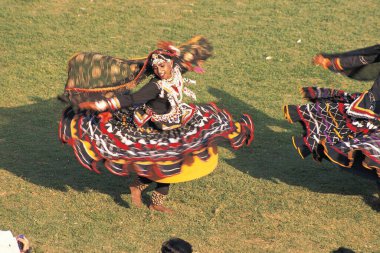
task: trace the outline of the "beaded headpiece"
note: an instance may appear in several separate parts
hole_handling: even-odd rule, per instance
[[[151,60],[150,62],[152,66],[155,65],[160,64],[164,62],[169,62],[171,61],[171,57],[169,55],[157,53],[153,53],[151,56]]]

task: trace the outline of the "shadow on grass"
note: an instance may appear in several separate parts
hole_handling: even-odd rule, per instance
[[[12,108],[0,108],[0,152],[2,156],[0,163],[0,167],[32,183],[62,191],[66,191],[71,188],[77,191],[97,191],[111,196],[115,202],[121,206],[129,208],[128,202],[123,199],[122,195],[130,193],[128,186],[131,180],[129,177],[122,177],[114,176],[105,169],[100,168],[103,173],[100,175],[86,170],[77,162],[70,147],[60,143],[58,136],[58,124],[64,105],[55,99],[44,100],[34,99],[34,104]],[[293,148],[290,141],[291,135],[287,129],[293,128],[284,120],[277,120],[263,113],[242,101],[219,89],[210,88],[209,92],[221,100],[217,101],[220,107],[227,108],[237,118],[238,114],[243,112],[251,114],[255,123],[255,139],[252,145],[236,152],[236,158],[225,161],[235,168],[253,177],[304,187],[316,192],[361,195],[372,208],[379,210],[373,195],[375,188],[365,179],[341,172],[333,165],[327,162],[320,164],[314,163],[310,157],[303,162]]]
[[[244,102],[219,89],[211,88],[208,91],[220,100],[216,102],[221,107],[227,108],[237,119],[241,112],[250,114],[254,120],[255,128],[255,138],[251,146],[236,152],[236,158],[232,159],[227,159],[226,162],[235,168],[248,174],[253,177],[304,187],[314,192],[327,193],[332,193],[346,195],[358,195],[362,196],[364,201],[376,211],[380,211],[378,203],[379,199],[373,196],[376,191],[374,180],[366,177],[358,177],[352,174],[357,174],[362,175],[360,171],[341,168],[327,161],[320,163],[314,162],[310,156],[303,161],[291,144],[291,136],[302,133],[300,126],[297,132],[297,127],[290,124],[285,120],[278,120],[269,116]],[[294,134],[289,130],[294,129]]]
[[[60,143],[58,136],[58,125],[60,117],[65,105],[55,99],[41,100],[37,98],[33,98],[34,104],[12,108],[0,108],[0,152],[1,154],[0,167],[34,184],[63,191],[66,191],[71,188],[77,191],[97,191],[111,196],[116,203],[124,207],[129,208],[128,201],[123,200],[122,195],[130,192],[128,187],[130,179],[127,177],[120,177],[112,175],[106,169],[102,170],[102,175],[91,172],[81,166],[74,157],[72,149],[68,146]]]

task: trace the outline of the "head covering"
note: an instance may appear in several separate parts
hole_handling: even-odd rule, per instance
[[[171,60],[175,57],[178,57],[176,53],[172,51],[163,49],[156,49],[149,54],[145,61],[143,66],[140,71],[134,79],[133,81],[137,84],[148,74],[146,73],[153,73],[153,64],[157,64],[161,61],[167,61]]]
[[[151,66],[163,63],[164,62],[170,62],[172,58],[173,57],[169,55],[162,52],[156,52],[152,54],[150,58],[150,62]]]
[[[146,57],[134,59],[123,59],[100,54],[93,52],[84,52],[75,54],[70,60],[68,66],[68,77],[64,93],[58,97],[65,102],[69,102],[74,106],[86,101],[94,101],[108,98],[114,94],[123,94],[132,90],[145,78],[154,73],[151,63],[152,55],[157,54],[165,58],[171,58],[184,71],[193,71],[199,73],[203,73],[202,63],[210,57],[213,49],[211,43],[204,37],[199,35],[192,38],[178,47],[176,47],[170,42],[164,41],[160,41],[156,49]],[[102,68],[103,65],[107,67]]]

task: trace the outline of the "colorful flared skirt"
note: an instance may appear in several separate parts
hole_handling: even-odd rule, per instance
[[[98,113],[91,112],[77,113],[70,107],[65,110],[61,119],[59,129],[59,137],[62,142],[71,145],[77,158],[82,165],[88,169],[99,173],[98,164],[104,162],[106,168],[114,174],[122,176],[128,175],[131,171],[155,181],[180,174],[185,164],[191,171],[191,166],[194,161],[206,161],[216,153],[215,149],[218,142],[226,139],[235,150],[251,143],[253,139],[253,123],[250,116],[244,115],[241,120],[234,122],[228,112],[219,108],[214,103],[206,105],[196,105],[196,112],[185,126],[165,131],[148,126],[141,128],[136,127],[132,119],[133,111],[126,110]],[[213,163],[215,167],[215,157]]]
[[[298,122],[302,124],[304,132],[302,136],[297,137],[293,136],[292,140],[294,146],[302,158],[312,154],[314,159],[320,161],[325,158],[343,167],[350,168],[360,159],[362,166],[368,170],[369,174],[374,175],[376,179],[380,177],[380,125],[367,119],[360,119],[351,117],[347,113],[347,109],[357,94],[351,94],[340,91],[335,96],[320,96],[324,92],[331,94],[338,91],[330,89],[322,89],[311,87],[308,89],[319,94],[318,98],[312,100],[312,103],[301,105],[288,105],[284,107],[285,117],[291,123]]]

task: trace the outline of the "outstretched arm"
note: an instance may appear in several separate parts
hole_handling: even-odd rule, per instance
[[[337,57],[331,57],[333,58],[326,57],[321,54],[317,55],[313,58],[313,64],[321,66],[325,69],[329,69],[333,71],[337,72],[354,68],[370,64],[376,62],[378,55],[366,55],[368,56],[360,55],[349,56]]]
[[[157,97],[160,91],[155,81],[151,79],[151,81],[136,92],[132,94],[124,95],[120,95],[107,99],[94,102],[84,102],[79,104],[79,108],[83,110],[105,111],[109,110],[113,111],[122,108],[126,108],[135,105],[143,104]]]

